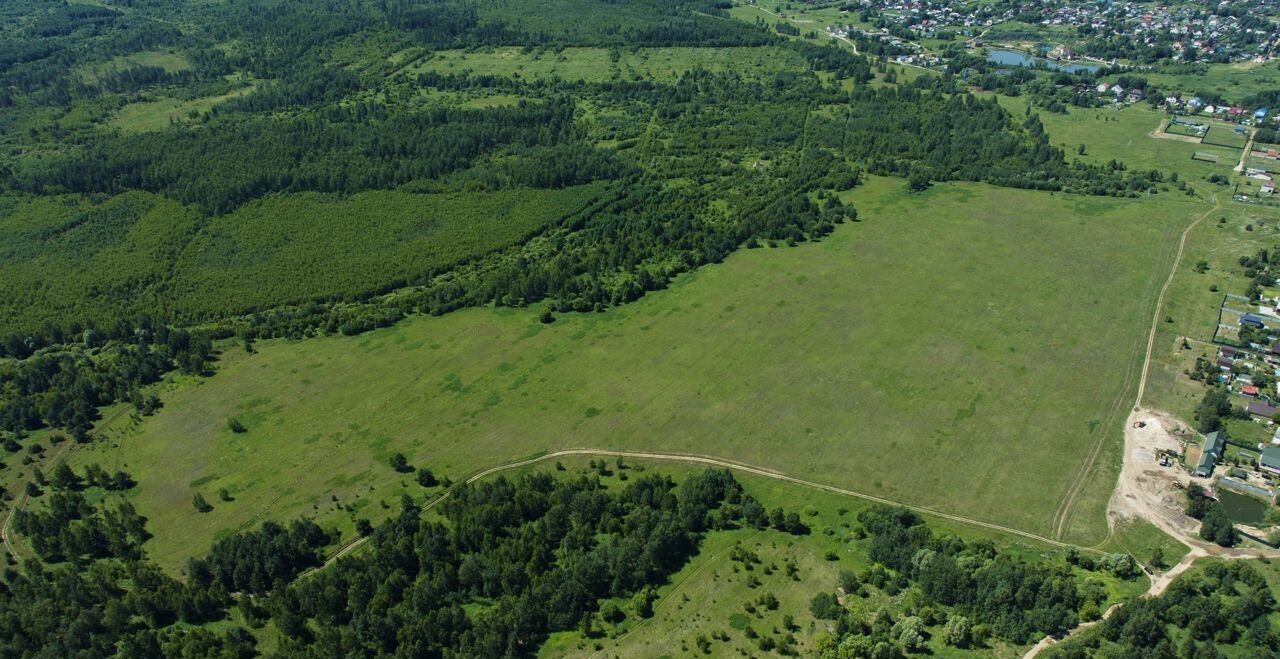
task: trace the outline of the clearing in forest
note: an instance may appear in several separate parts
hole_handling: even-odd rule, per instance
[[[229,348],[214,378],[182,381],[162,393],[166,406],[113,446],[103,442],[75,458],[126,467],[142,485],[134,502],[155,533],[147,551],[164,566],[176,568],[220,534],[264,519],[311,515],[350,534],[354,518],[385,516],[381,502],[433,493],[387,466],[393,452],[453,478],[549,449],[580,446],[709,454],[1048,536],[1055,512],[1097,447],[1099,458],[1086,476],[1065,539],[1091,545],[1107,534],[1103,511],[1118,469],[1122,422],[1131,403],[1157,292],[1168,272],[1180,232],[1205,206],[1171,194],[1136,201],[1059,195],[970,184],[940,184],[920,195],[906,195],[901,180],[875,179],[850,194],[865,221],[840,227],[823,242],[790,248],[746,250],[627,306],[599,314],[563,314],[551,325],[538,324],[539,310],[472,309],[436,318],[415,318],[359,337],[260,342],[254,356]],[[211,501],[222,487],[235,498],[202,515],[191,509],[194,491]],[[249,432],[229,432],[227,418],[236,417]]]

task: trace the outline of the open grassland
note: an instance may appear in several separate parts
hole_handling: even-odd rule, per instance
[[[176,122],[189,119],[192,114],[200,114],[208,111],[218,104],[231,99],[246,95],[256,88],[250,85],[221,95],[200,97],[188,100],[165,97],[130,103],[119,109],[108,121],[108,126],[127,133],[161,130]]]
[[[1161,123],[1168,115],[1139,104],[1118,110],[1109,108],[1090,109],[1072,108],[1065,114],[1043,112],[1039,113],[1053,144],[1063,149],[1069,159],[1080,159],[1088,162],[1106,163],[1116,159],[1131,169],[1153,169],[1176,174],[1202,191],[1226,189],[1206,183],[1205,178],[1211,174],[1229,177],[1240,156],[1240,149],[1155,137]],[[1023,116],[1027,99],[1003,97],[999,100],[1014,116]],[[1196,152],[1218,155],[1218,163],[1191,160]],[[1085,144],[1085,154],[1079,155],[1078,147]]]
[[[940,185],[922,195],[906,196],[899,181],[878,179],[852,194],[867,222],[844,227],[820,244],[736,253],[723,264],[682,278],[670,289],[604,314],[562,316],[553,326],[538,325],[536,311],[472,309],[438,318],[417,318],[361,337],[262,342],[256,355],[230,350],[214,379],[181,382],[162,394],[167,406],[132,435],[76,456],[129,470],[143,485],[135,501],[157,534],[147,547],[159,562],[173,569],[220,534],[268,518],[313,514],[348,531],[355,516],[380,517],[381,503],[421,489],[386,465],[394,451],[454,478],[547,449],[576,446],[691,452],[728,457],[795,475],[1044,534],[1082,466],[1102,441],[1099,474],[1118,456],[1118,430],[1130,398],[1155,297],[1180,230],[1201,205],[1164,197],[1142,202],[1073,197],[971,185]],[[1105,486],[1084,488],[1069,539],[1093,544],[1106,533],[1102,513],[1111,483],[1102,475]],[[223,488],[237,499],[201,516],[192,511],[191,495]],[[233,435],[225,420],[234,415],[249,432]]]
[[[800,656],[810,655],[816,635],[830,631],[831,622],[814,618],[809,603],[817,592],[836,592],[839,571],[861,572],[872,564],[855,532],[857,514],[866,507],[865,502],[751,475],[735,474],[740,483],[768,509],[779,506],[798,513],[812,532],[799,537],[772,530],[739,529],[709,533],[696,557],[659,589],[652,619],[638,619],[630,615],[616,625],[602,625],[606,638],[585,639],[579,631],[556,633],[541,650],[541,657],[587,657],[601,651],[604,656],[686,656],[697,653],[697,637],[712,639],[712,654],[723,656],[742,650],[748,655],[760,652],[756,643],[745,635],[747,625],[760,635],[785,635],[784,614],[794,616],[793,628]],[[970,541],[992,539],[1001,550],[1034,561],[1062,550],[936,518],[926,519],[937,535],[955,535]],[[618,477],[638,476],[637,469],[673,475],[677,480],[694,468],[670,463],[628,460],[620,470],[610,458],[606,486],[626,485]],[[934,628],[929,650],[939,657],[987,656],[1020,657],[1025,647],[996,644],[964,651],[943,644],[940,628]],[[1099,581],[1113,602],[1134,597],[1149,585],[1144,576],[1127,583],[1102,572],[1081,578]],[[882,606],[895,611],[907,600],[877,591],[865,598],[848,596],[848,605],[868,618]],[[580,459],[562,461],[568,473],[595,473]],[[755,554],[761,562],[752,567],[734,557],[735,546]],[[757,603],[765,592],[776,596],[780,604],[774,611]],[[627,602],[618,601],[620,609],[631,611]],[[788,573],[788,563],[795,568],[794,576]]]
[[[148,193],[130,192],[96,205],[78,196],[39,198],[0,197],[0,327],[7,331],[37,328],[45,319],[69,317],[100,320],[120,309],[162,311],[180,319],[232,313],[332,296],[350,296],[430,272],[517,242],[581,208],[605,188],[602,183],[564,189],[435,194],[377,191],[341,198],[315,193],[277,195],[249,203],[230,214],[204,219],[193,209]]]
[[[1242,256],[1252,255],[1261,249],[1274,249],[1280,236],[1280,210],[1222,200],[1220,208],[1195,227],[1188,237],[1185,255],[1168,291],[1164,314],[1173,322],[1160,323],[1153,352],[1152,367],[1144,401],[1148,405],[1173,413],[1188,423],[1193,423],[1193,409],[1203,395],[1204,385],[1189,379],[1184,371],[1194,367],[1196,356],[1210,356],[1216,350],[1210,343],[1218,321],[1219,309],[1224,293],[1243,294],[1250,284],[1237,260]],[[1204,272],[1197,272],[1197,266],[1202,262],[1208,267]],[[1185,338],[1191,349],[1183,349],[1181,340]]]
[[[109,61],[94,65],[81,68],[79,72],[81,79],[87,82],[96,82],[102,74],[111,71],[118,71],[140,66],[160,68],[171,74],[192,69],[193,65],[186,57],[179,53],[161,50],[139,52],[113,58]]]
[[[468,73],[501,76],[518,76],[527,80],[558,78],[567,81],[603,82],[613,80],[646,80],[673,82],[688,71],[700,69],[716,72],[734,71],[745,77],[762,77],[803,67],[803,60],[793,51],[775,47],[694,48],[690,47],[645,48],[613,50],[607,48],[577,47],[529,51],[514,47],[477,50],[452,50],[438,51],[408,67],[406,71],[416,74],[431,71],[444,74]]]

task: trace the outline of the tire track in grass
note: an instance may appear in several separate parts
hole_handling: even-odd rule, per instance
[[[1180,237],[1173,263],[1157,297],[1150,328],[1148,333],[1146,349],[1133,407],[1139,406],[1145,393],[1156,335],[1167,292],[1180,266],[1189,234],[1200,222],[1219,209],[1219,200],[1215,194],[1212,207],[1199,216],[1184,229]],[[1075,505],[1106,443],[1107,434],[1105,428],[1096,441],[1083,467],[1078,473],[1067,494],[1054,517],[1053,536],[1056,540],[1060,540],[1067,526],[1066,521],[1070,518]],[[1113,406],[1113,410],[1117,407],[1120,399]],[[1108,421],[1112,418],[1109,412]],[[1129,376],[1127,371],[1126,383]]]

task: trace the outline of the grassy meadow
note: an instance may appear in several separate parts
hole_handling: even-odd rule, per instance
[[[1209,217],[1198,224],[1188,236],[1186,252],[1170,287],[1165,306],[1167,316],[1173,322],[1160,324],[1153,353],[1152,369],[1144,401],[1149,405],[1172,413],[1192,424],[1194,407],[1203,395],[1205,385],[1190,380],[1183,372],[1194,367],[1196,356],[1211,356],[1216,349],[1210,344],[1218,321],[1219,307],[1225,293],[1243,294],[1250,284],[1237,260],[1242,256],[1255,254],[1259,249],[1274,249],[1280,236],[1280,209],[1231,202],[1224,199]],[[1203,261],[1208,269],[1199,273],[1196,268]],[[1184,337],[1192,349],[1181,348]]]
[[[1144,71],[1139,75],[1165,94],[1179,93],[1185,96],[1206,93],[1220,94],[1230,102],[1237,103],[1254,94],[1273,90],[1280,86],[1280,66],[1275,63],[1238,62],[1227,64],[1209,64],[1203,74],[1180,74]],[[1113,83],[1119,76],[1112,76],[1103,79]]]
[[[175,122],[189,119],[190,115],[207,112],[220,103],[251,93],[256,87],[251,84],[224,94],[187,99],[182,99],[163,96],[129,103],[120,108],[107,122],[108,126],[119,130],[124,133],[132,133],[159,130],[163,130]]]
[[[1103,163],[1118,160],[1131,169],[1155,169],[1176,174],[1203,193],[1226,188],[1208,183],[1204,178],[1213,173],[1229,178],[1240,157],[1241,149],[1205,143],[1194,143],[1176,139],[1153,137],[1167,115],[1141,103],[1121,109],[1105,108],[1090,109],[1073,107],[1065,114],[1042,112],[1038,113],[1054,144],[1063,149],[1069,159],[1079,158],[1088,162]],[[1014,116],[1023,116],[1026,106],[1026,98],[999,97],[1002,103]],[[1218,155],[1218,163],[1191,160],[1196,152]],[[1079,155],[1078,147],[1085,144],[1085,154]]]
[[[1164,277],[1178,233],[1200,206],[1171,196],[1140,201],[1072,197],[965,184],[939,185],[923,195],[907,196],[900,180],[876,179],[850,195],[866,221],[842,227],[825,241],[792,249],[746,250],[631,305],[600,314],[562,315],[552,326],[537,323],[538,310],[472,309],[437,318],[417,318],[354,338],[327,337],[300,342],[262,341],[256,355],[229,349],[214,379],[172,381],[162,393],[166,407],[120,439],[77,453],[75,460],[127,469],[143,484],[134,501],[156,532],[148,550],[161,564],[174,569],[221,534],[271,518],[313,515],[349,533],[355,517],[376,517],[403,492],[425,496],[410,476],[397,477],[386,462],[394,451],[451,478],[550,449],[573,446],[691,452],[727,457],[804,477],[1044,534],[1087,457],[1103,441],[1092,486],[1084,488],[1067,539],[1092,545],[1106,534],[1103,511],[1114,477],[1119,427],[1132,392],[1156,289]],[[236,499],[200,516],[190,506],[195,491],[210,497],[222,487]],[[232,415],[249,428],[243,435],[226,429]]]

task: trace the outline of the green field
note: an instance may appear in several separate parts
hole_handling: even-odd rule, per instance
[[[256,87],[250,85],[221,95],[202,97],[188,100],[165,97],[129,103],[121,108],[110,119],[107,125],[126,133],[161,130],[175,122],[188,119],[193,112],[197,114],[207,112],[215,106],[227,100],[250,94]]]
[[[612,50],[607,48],[571,47],[530,52],[520,48],[495,48],[479,50],[452,50],[438,51],[406,68],[407,72],[414,74],[430,71],[446,74],[477,74],[500,76],[518,76],[526,80],[558,78],[567,81],[652,80],[671,83],[688,71],[700,69],[716,72],[734,71],[746,77],[761,77],[803,66],[803,60],[794,51],[773,47],[691,48],[681,47]]]
[[[1190,380],[1183,372],[1194,366],[1196,356],[1210,356],[1217,350],[1210,345],[1224,293],[1244,294],[1249,282],[1237,260],[1242,256],[1255,254],[1260,248],[1273,248],[1280,233],[1280,210],[1225,201],[1195,228],[1188,236],[1186,250],[1180,267],[1171,284],[1165,305],[1165,312],[1174,322],[1160,324],[1154,346],[1152,366],[1144,403],[1169,412],[1189,423],[1193,422],[1193,409],[1203,395],[1205,385]],[[1196,266],[1203,261],[1209,266],[1206,272],[1196,272]],[[1192,349],[1182,349],[1181,338],[1189,340]]]
[[[1220,94],[1232,103],[1240,103],[1247,97],[1260,92],[1274,91],[1280,84],[1280,66],[1273,62],[1262,64],[1251,62],[1239,62],[1228,64],[1209,64],[1204,74],[1179,74],[1143,71],[1139,75],[1165,95],[1179,93],[1185,96],[1206,93]],[[1119,76],[1109,76],[1102,79],[1113,83]]]
[[[1039,115],[1049,133],[1052,143],[1063,148],[1069,158],[1080,158],[1090,162],[1105,163],[1116,159],[1132,169],[1152,169],[1175,173],[1201,190],[1220,189],[1205,183],[1204,178],[1211,174],[1230,176],[1239,159],[1240,150],[1213,145],[1153,137],[1167,114],[1142,105],[1135,105],[1119,109],[1087,109],[1073,108],[1066,114],[1043,112]],[[1016,116],[1021,116],[1027,102],[1021,98],[1009,99],[1001,96],[1001,102]],[[1216,164],[1191,159],[1195,152],[1210,153],[1220,157]],[[1086,154],[1078,155],[1078,146],[1086,145]]]
[[[313,299],[356,294],[430,272],[518,242],[583,206],[603,190],[603,183],[554,190],[512,190],[493,192],[421,194],[377,190],[344,198],[314,193],[278,195],[250,203],[230,214],[202,220],[194,209],[147,193],[131,192],[95,205],[76,195],[56,198],[0,198],[0,278],[10,284],[0,290],[1,326],[8,330],[38,327],[44,319],[58,319],[74,310],[78,318],[105,319],[121,307],[167,313],[186,318],[235,313]]]
[[[130,67],[140,66],[157,67],[163,69],[167,72],[172,73],[193,69],[192,64],[184,55],[169,51],[143,51],[124,56],[119,56],[101,64],[80,68],[79,75],[83,80],[93,82],[102,74],[109,71],[126,69]]]
[[[1093,487],[1084,488],[1068,538],[1085,544],[1100,541],[1118,447],[1112,442],[1132,390],[1154,296],[1179,231],[1199,205],[1176,200],[1124,201],[1052,195],[974,185],[940,185],[926,195],[905,196],[900,181],[879,179],[853,194],[867,222],[842,228],[819,245],[735,253],[725,264],[681,278],[670,290],[604,314],[562,316],[553,326],[538,325],[536,311],[471,309],[436,319],[418,318],[353,339],[329,337],[298,343],[264,340],[255,356],[231,349],[213,379],[181,382],[162,392],[166,407],[129,437],[79,453],[76,459],[126,467],[143,485],[135,502],[156,530],[149,551],[171,569],[222,533],[269,517],[315,514],[348,530],[354,515],[379,516],[378,505],[412,486],[385,464],[395,450],[453,477],[551,448],[584,446],[694,452],[728,457],[924,506],[1048,534],[1056,511],[1090,453],[1103,442]],[[225,487],[237,498],[205,516],[191,510],[191,494]],[[239,436],[225,429],[231,415],[250,428]]]
[[[1243,149],[1248,140],[1247,134],[1236,132],[1233,127],[1219,123],[1215,121],[1203,139],[1203,143],[1226,147],[1236,149]]]

